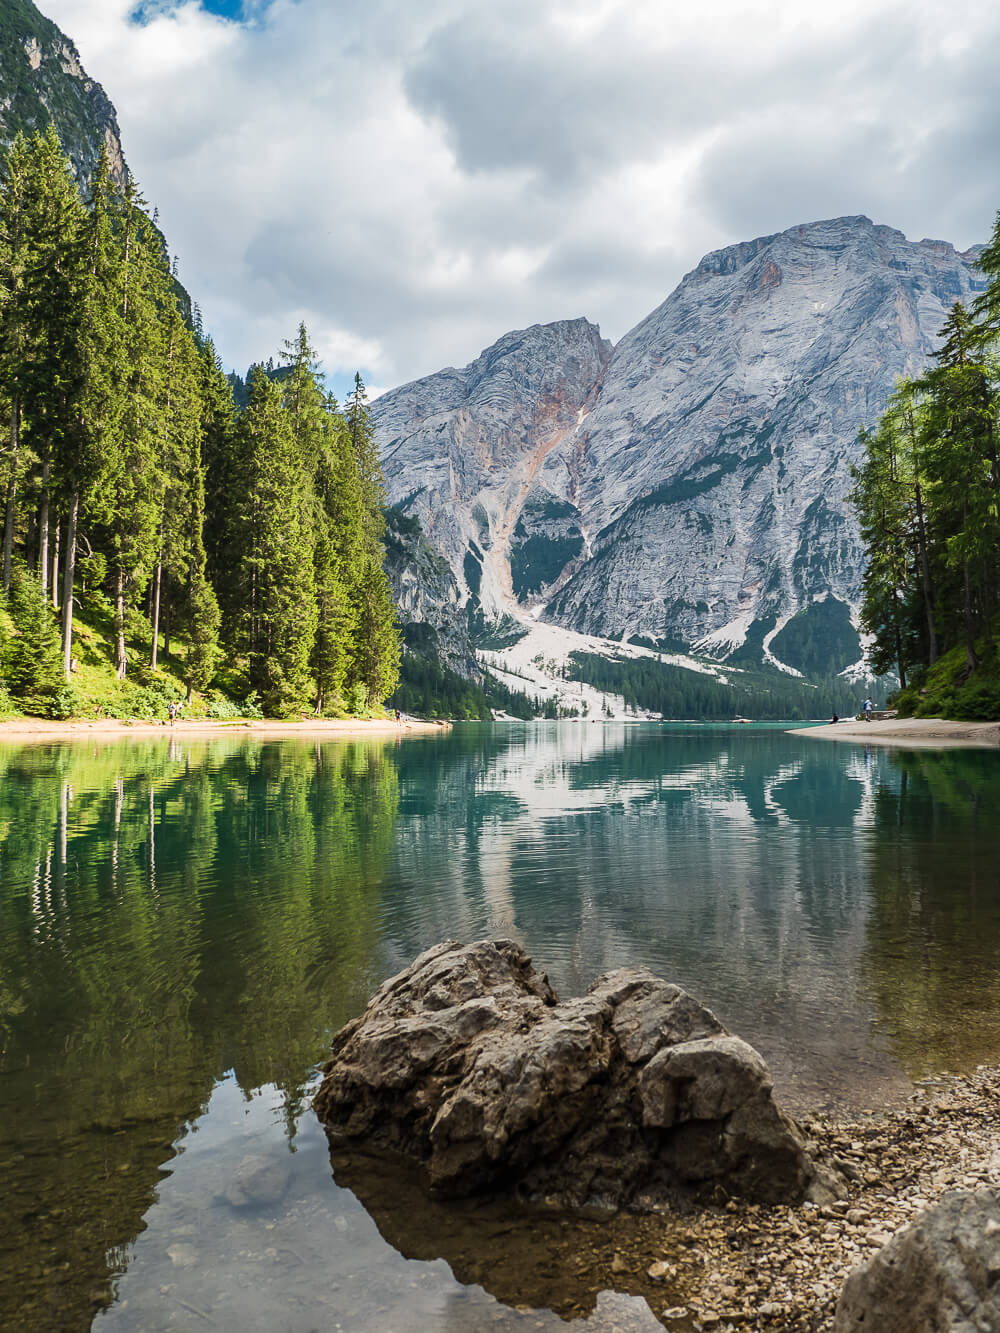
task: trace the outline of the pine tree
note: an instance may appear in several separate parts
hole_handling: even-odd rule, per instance
[[[8,600],[8,609],[15,633],[8,645],[3,671],[10,694],[47,713],[64,687],[58,629],[40,583],[22,563],[15,561]]]
[[[8,423],[4,486],[4,522],[2,552],[2,585],[5,591],[10,588],[18,487],[22,468],[20,453],[22,408],[20,378],[27,335],[25,324],[27,311],[23,291],[28,248],[26,222],[27,199],[30,188],[30,155],[27,139],[19,133],[8,151],[0,177],[0,376],[7,401]]]
[[[249,385],[249,403],[236,428],[239,481],[235,489],[240,589],[237,642],[249,659],[249,681],[269,711],[287,715],[305,706],[312,692],[309,664],[316,628],[316,605],[313,566],[313,534],[308,514],[300,503],[301,468],[297,445],[281,399],[281,389],[260,369],[255,369]]]
[[[399,678],[400,639],[390,585],[382,567],[386,492],[364,385],[358,372],[345,414],[348,449],[343,466],[346,473],[354,472],[353,478],[345,477],[345,489],[358,498],[360,519],[345,515],[358,539],[345,571],[357,628],[352,658],[347,675],[347,688],[362,689],[367,707],[378,707],[395,688]]]
[[[356,619],[348,592],[340,573],[340,565],[330,536],[324,530],[316,541],[314,563],[317,615],[316,635],[311,660],[311,667],[316,687],[315,710],[318,715],[341,709],[356,627]]]
[[[862,432],[860,442],[864,449],[864,463],[851,471],[856,484],[850,498],[857,511],[863,539],[870,554],[862,588],[861,625],[874,638],[868,654],[872,667],[879,675],[897,669],[904,687],[912,658],[904,600],[908,576],[910,552],[909,516],[906,491],[902,480],[903,464],[894,420],[888,413],[874,433]]]
[[[399,679],[400,641],[389,580],[382,566],[379,553],[370,550],[366,556],[360,583],[357,589],[357,629],[353,661],[350,668],[348,682],[363,686],[366,706],[378,708],[395,689]]]
[[[384,511],[387,497],[366,390],[360,372],[356,372],[353,391],[348,399],[345,414],[348,434],[359,479],[365,531],[368,546],[380,541],[385,531]]]
[[[960,575],[962,630],[969,670],[979,665],[975,644],[977,616],[988,626],[994,610],[998,554],[1000,550],[1000,477],[993,424],[996,412],[995,371],[982,360],[980,338],[969,314],[960,302],[956,302],[941,333],[944,342],[934,357],[939,363],[918,382],[926,395],[927,468],[934,487],[933,500],[937,526],[945,535],[944,563]]]
[[[64,676],[69,680],[72,654],[74,592],[80,508],[100,492],[105,472],[113,467],[125,406],[123,388],[126,372],[123,329],[119,308],[120,262],[114,231],[118,194],[111,178],[106,151],[102,150],[91,184],[87,221],[84,227],[79,301],[74,355],[79,373],[77,391],[71,406],[71,429],[64,435],[58,465],[66,498],[66,550],[63,573],[62,636]]]

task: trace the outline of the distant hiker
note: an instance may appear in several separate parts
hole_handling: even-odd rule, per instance
[[[865,721],[868,722],[872,721],[873,703],[871,698],[867,697],[864,702],[863,708]]]
[[[178,706],[175,701],[171,701],[168,705],[168,717],[170,726],[174,725],[178,710]]]
[[[401,722],[401,711],[397,708],[394,710],[395,714],[395,720],[398,726]]]
[[[838,724],[839,720],[838,714],[834,710],[831,720],[831,724]]]

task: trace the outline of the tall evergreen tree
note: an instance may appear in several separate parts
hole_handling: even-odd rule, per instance
[[[281,389],[258,367],[250,380],[248,405],[237,426],[235,444],[240,474],[233,498],[238,508],[240,602],[238,641],[249,661],[249,680],[269,711],[287,715],[305,706],[312,693],[309,664],[316,628],[316,608],[313,567],[313,537],[309,516],[300,503],[301,470],[297,445],[281,400]]]
[[[2,586],[7,591],[11,582],[17,495],[22,467],[21,450],[21,379],[27,339],[27,302],[24,295],[24,278],[30,241],[26,221],[31,174],[31,157],[27,140],[19,133],[7,153],[0,175],[0,375],[7,403],[8,425],[4,464],[4,522],[2,546]]]
[[[15,632],[7,646],[3,672],[10,692],[15,698],[32,702],[46,712],[64,687],[58,629],[39,580],[20,562],[15,562],[7,605]]]
[[[71,414],[71,428],[63,437],[59,469],[66,498],[66,549],[63,572],[62,637],[64,674],[69,680],[72,654],[74,595],[80,507],[98,494],[105,471],[113,467],[124,411],[125,341],[120,312],[120,258],[114,230],[118,193],[112,181],[106,152],[102,150],[91,184],[88,215],[84,229],[75,353],[79,377]]]
[[[386,491],[366,392],[360,373],[356,373],[354,390],[348,400],[345,416],[349,454],[343,466],[354,473],[353,483],[360,502],[360,521],[358,525],[358,545],[348,569],[348,587],[357,628],[352,656],[347,673],[347,687],[362,688],[368,707],[379,706],[395,688],[399,678],[399,634],[389,582],[382,567],[384,553],[381,542],[385,529]]]

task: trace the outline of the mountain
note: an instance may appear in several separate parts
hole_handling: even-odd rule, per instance
[[[43,16],[30,0],[4,0],[0,12],[0,144],[8,145],[20,130],[28,135],[53,123],[80,179],[88,179],[103,144],[107,149],[113,175],[119,183],[124,183],[125,167],[116,112],[101,86],[89,78],[81,65],[77,49],[55,24]]]
[[[969,301],[985,284],[975,270],[978,248],[962,253],[944,241],[909,242],[901,232],[860,217],[845,217],[802,226],[710,253],[664,302],[613,347],[583,318],[508,333],[464,370],[448,369],[382,395],[373,406],[391,500],[403,513],[419,517],[425,536],[449,562],[473,631],[483,638],[493,626],[538,620],[615,640],[641,639],[660,649],[692,648],[703,656],[777,665],[814,675],[848,667],[862,656],[853,622],[865,558],[847,497],[859,430],[876,422],[898,377],[920,372],[953,301]]]

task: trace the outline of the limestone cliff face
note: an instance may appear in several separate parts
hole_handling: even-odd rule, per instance
[[[962,254],[943,241],[910,242],[899,232],[857,216],[800,226],[707,255],[668,299],[611,349],[584,320],[510,333],[463,372],[450,370],[387,394],[374,406],[393,501],[421,515],[428,536],[448,559],[461,589],[480,598],[485,612],[530,606],[536,615],[591,634],[677,639],[723,655],[751,637],[764,648],[795,614],[831,596],[847,607],[857,604],[864,557],[847,496],[860,427],[875,423],[897,378],[923,368],[950,305],[982,289],[973,252]]]
[[[539,481],[549,456],[575,435],[610,358],[612,348],[586,320],[578,319],[509,333],[463,370],[450,369],[387,394],[373,404],[391,502],[420,517],[425,537],[445,556],[455,573],[464,601],[471,597],[488,619],[498,619],[515,599],[511,557],[530,534],[526,523],[548,523],[547,505],[558,497]],[[563,503],[557,526],[559,535],[576,533],[569,543],[581,541],[572,506]],[[566,493],[570,479],[561,475],[558,491]]]
[[[56,25],[42,15],[31,0],[4,0],[0,17],[0,144],[9,144],[20,130],[28,135],[53,123],[81,181],[89,178],[103,145],[107,150],[113,176],[123,185],[126,171],[115,110],[102,87],[87,76],[75,47]]]

